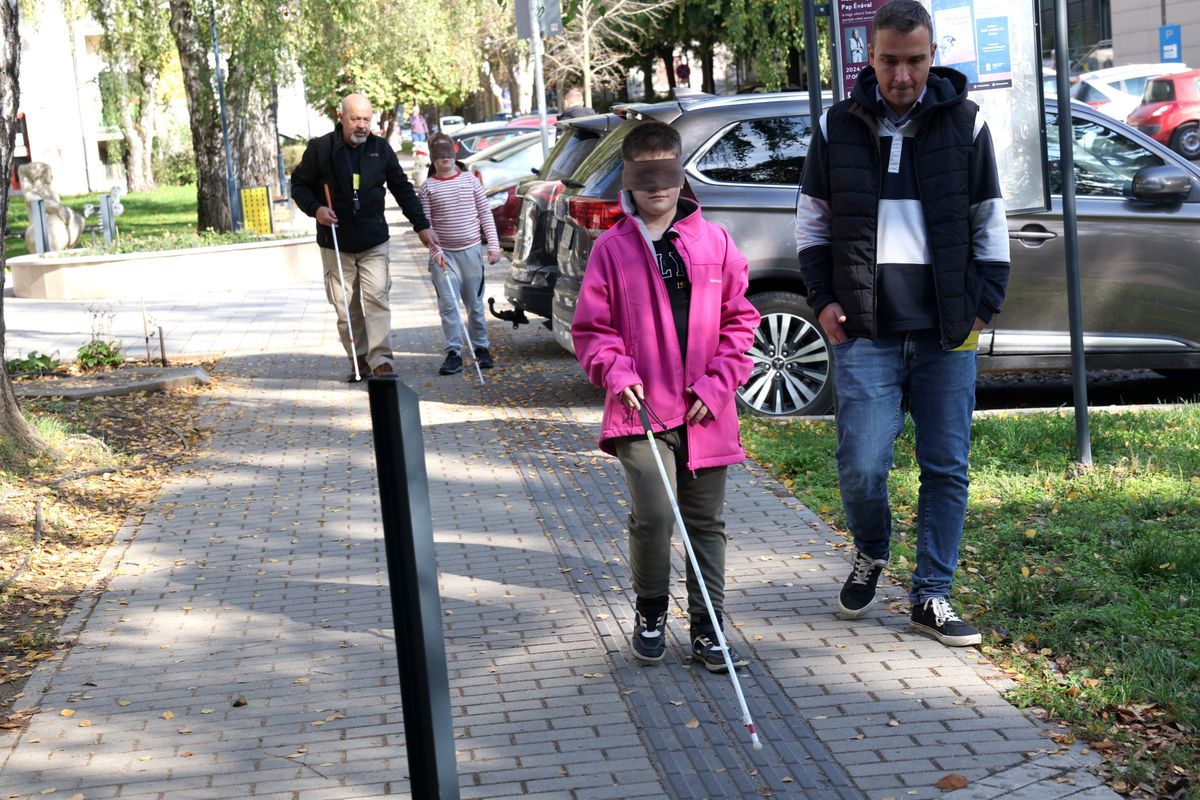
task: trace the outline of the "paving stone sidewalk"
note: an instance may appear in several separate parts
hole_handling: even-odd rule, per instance
[[[642,668],[627,657],[630,608],[623,529],[627,503],[619,464],[594,449],[600,399],[547,331],[535,325],[514,332],[495,319],[490,327],[497,364],[480,387],[471,366],[459,376],[437,377],[442,347],[433,296],[415,236],[393,237],[393,336],[401,378],[420,394],[443,608],[461,790],[463,798],[892,798],[944,796],[936,781],[955,772],[971,782],[953,797],[1116,798],[1086,767],[1092,757],[1054,745],[1038,723],[1003,701],[1008,682],[973,649],[951,650],[906,631],[904,616],[885,608],[853,623],[834,619],[831,603],[849,562],[834,533],[764,472],[750,465],[730,470],[727,610],[732,640],[753,659],[741,680],[766,747],[751,751],[728,679],[689,664],[682,620],[673,621],[666,663]],[[38,669],[22,701],[40,708],[26,731],[0,742],[0,798],[270,798],[306,800],[408,796],[408,774],[365,390],[337,382],[345,369],[319,283],[288,289],[277,318],[248,321],[244,341],[219,364],[225,387],[205,403],[216,432],[210,451],[171,480],[143,520],[122,530],[97,584],[64,626],[73,650]],[[682,548],[678,548],[676,603],[682,599]],[[498,296],[503,273],[496,269],[489,287]]]

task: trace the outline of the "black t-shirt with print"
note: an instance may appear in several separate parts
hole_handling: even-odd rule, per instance
[[[683,259],[673,244],[674,232],[668,231],[658,240],[653,243],[656,262],[667,291],[682,358],[686,361],[691,289],[691,285]]]

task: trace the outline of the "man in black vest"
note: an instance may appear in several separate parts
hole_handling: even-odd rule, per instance
[[[368,97],[351,93],[340,102],[338,123],[333,131],[310,141],[292,177],[292,196],[300,209],[317,220],[317,243],[321,249],[327,298],[336,310],[338,331],[348,358],[358,354],[357,377],[393,373],[389,296],[389,230],[384,214],[386,193],[389,189],[426,248],[438,242],[416,194],[387,141],[369,132],[374,114]],[[342,272],[340,278],[331,228],[336,225]],[[357,380],[353,360],[347,381]],[[342,278],[349,297],[343,299]],[[333,208],[327,202],[327,187]],[[347,299],[350,319],[346,319]]]
[[[894,445],[907,409],[915,424],[920,483],[916,525],[917,556],[909,596],[912,628],[952,647],[979,644],[981,635],[953,611],[949,599],[967,507],[968,461],[979,333],[1002,307],[1009,271],[1007,228],[990,134],[974,103],[966,99],[966,77],[953,69],[932,66],[934,51],[931,17],[917,0],[894,0],[876,11],[868,53],[870,65],[860,73],[850,98],[832,106],[814,129],[797,206],[796,240],[808,301],[833,349],[840,490],[857,553],[838,600],[839,617],[860,618],[874,602],[877,580],[888,559],[892,520],[886,487]]]

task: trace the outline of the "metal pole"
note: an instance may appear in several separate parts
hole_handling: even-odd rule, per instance
[[[368,386],[380,496],[380,506],[393,617],[410,780],[409,796],[426,800],[459,800],[450,700],[428,486],[417,394],[393,376],[369,379]]]
[[[1084,353],[1082,307],[1080,284],[1073,142],[1066,0],[1055,0],[1055,45],[1060,171],[1062,178],[1062,213],[1066,259],[1067,292],[1078,462],[1085,466],[1092,464],[1087,395],[1086,368]]]
[[[227,192],[233,230],[242,230],[242,218],[231,154],[230,141],[221,67],[221,61],[214,3],[210,0],[210,16],[219,104],[222,128],[227,180]]]
[[[152,363],[152,358],[150,341],[151,337],[148,322],[145,306],[144,297],[141,300],[141,309],[143,320],[144,333],[146,353],[146,362],[149,367]]]
[[[160,353],[160,358],[161,366],[165,368],[168,366],[168,362],[165,351],[165,340],[162,326],[158,326],[157,330],[158,334]]]
[[[531,41],[533,53],[536,88],[543,160],[547,159],[549,152],[549,136],[546,119],[546,110],[544,76],[542,60],[543,56],[543,48],[541,26],[541,0],[527,0],[530,10]]]
[[[803,21],[804,31],[804,46],[806,57],[806,68],[808,80],[808,99],[810,118],[810,129],[816,132],[822,112],[821,82],[818,43],[819,38],[817,29],[816,6],[816,0],[805,0]]]

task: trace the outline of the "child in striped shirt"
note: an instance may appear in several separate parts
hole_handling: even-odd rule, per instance
[[[459,373],[463,368],[461,353],[464,346],[471,346],[479,368],[490,368],[495,364],[491,354],[483,303],[484,283],[484,250],[481,240],[481,227],[487,239],[486,257],[489,264],[495,264],[500,256],[498,236],[492,214],[479,181],[463,170],[455,158],[454,144],[448,135],[439,133],[429,139],[430,158],[436,171],[422,185],[419,196],[425,214],[437,235],[441,245],[432,249],[429,268],[437,294],[446,355],[438,374],[447,375]],[[460,299],[467,310],[469,342],[462,341],[463,330],[458,303]]]

